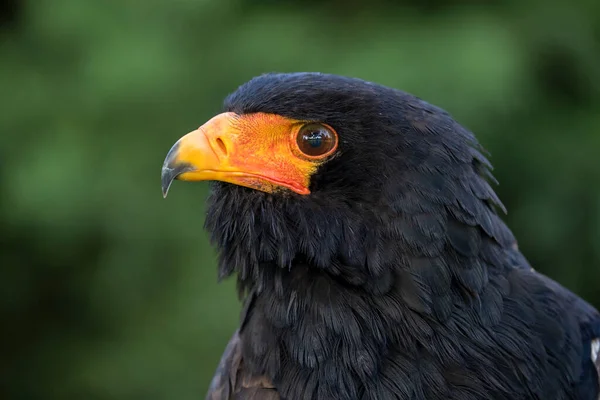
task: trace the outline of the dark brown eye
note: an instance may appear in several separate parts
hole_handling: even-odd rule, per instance
[[[322,156],[328,154],[337,147],[337,134],[330,128],[321,124],[311,123],[301,127],[297,135],[296,139],[299,150],[306,155],[312,157]]]

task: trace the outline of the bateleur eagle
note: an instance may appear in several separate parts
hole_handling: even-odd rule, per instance
[[[515,238],[497,213],[505,209],[490,185],[491,167],[472,133],[454,121],[447,112],[409,94],[363,80],[318,73],[265,74],[246,82],[225,100],[224,112],[180,139],[168,153],[162,169],[162,188],[165,196],[173,180],[213,180],[205,224],[219,253],[219,277],[235,274],[244,304],[240,325],[226,349],[206,397],[211,400],[295,399],[399,399],[594,400],[599,398],[600,314],[578,296],[532,269],[516,245]]]

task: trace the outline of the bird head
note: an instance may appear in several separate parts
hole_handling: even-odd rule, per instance
[[[192,181],[214,181],[209,199],[206,226],[219,250],[221,276],[237,271],[244,280],[265,270],[259,265],[270,264],[288,268],[299,262],[319,268],[327,268],[348,280],[363,283],[386,270],[386,263],[401,261],[405,255],[433,257],[443,249],[449,214],[471,219],[472,226],[495,217],[494,207],[501,204],[486,180],[490,167],[471,133],[459,125],[444,111],[404,92],[357,79],[317,73],[264,74],[244,84],[225,100],[224,111],[177,141],[168,153],[162,169],[162,187],[165,197],[173,180]]]
[[[272,194],[305,196],[341,190],[347,195],[347,190],[363,184],[373,186],[374,180],[384,184],[387,169],[397,166],[393,161],[402,147],[398,141],[396,113],[385,111],[395,109],[402,104],[389,104],[394,98],[392,90],[362,81],[330,75],[301,73],[297,74],[269,74],[258,77],[243,85],[225,101],[225,112],[216,116],[199,128],[180,139],[170,151],[163,167],[163,193],[165,197],[173,179],[190,181],[207,180],[225,182]]]

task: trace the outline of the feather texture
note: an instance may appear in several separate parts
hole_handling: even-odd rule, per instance
[[[488,182],[493,179],[490,164],[472,133],[455,122],[448,113],[406,93],[355,79],[319,74],[270,74],[255,78],[226,99],[225,110],[239,113],[270,112],[302,120],[325,122],[340,134],[339,153],[321,167],[311,182],[311,195],[269,194],[223,183],[214,183],[205,224],[219,253],[220,277],[236,274],[245,306],[241,325],[228,346],[209,391],[208,399],[396,399],[427,400],[524,399],[597,400],[598,394],[600,314],[587,303],[553,281],[533,271],[515,244],[515,238],[497,213],[506,210]]]

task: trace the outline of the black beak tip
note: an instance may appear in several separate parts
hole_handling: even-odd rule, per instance
[[[185,162],[177,161],[177,156],[179,144],[179,140],[170,150],[167,155],[163,164],[161,174],[161,183],[163,198],[167,197],[169,189],[173,181],[178,178],[178,176],[186,172],[194,171],[197,169],[190,164]]]
[[[182,174],[186,172],[191,172],[197,169],[189,164],[184,162],[185,163],[175,163],[175,165],[170,165],[166,163],[163,166],[161,176],[161,183],[163,198],[167,197],[169,189],[173,181],[177,179]]]
[[[171,148],[166,156],[165,160],[162,167],[161,176],[161,183],[163,198],[166,198],[170,187],[173,181],[178,175],[182,173],[184,168],[181,164],[176,161],[178,152],[179,144],[178,140]]]
[[[166,165],[164,165],[162,169],[161,178],[161,183],[163,198],[166,198],[168,194],[169,189],[173,181],[176,177],[174,173],[174,169]]]

